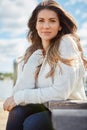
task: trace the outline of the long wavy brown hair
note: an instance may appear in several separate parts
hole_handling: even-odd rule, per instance
[[[36,51],[38,49],[43,49],[43,48],[42,44],[41,39],[38,34],[36,28],[37,17],[39,12],[44,9],[52,10],[52,11],[56,12],[57,15],[60,23],[61,28],[62,27],[61,31],[59,31],[57,35],[50,41],[50,45],[49,50],[48,50],[46,55],[47,57],[46,61],[48,62],[51,68],[50,72],[46,75],[48,76],[46,77],[53,76],[55,68],[55,67],[59,60],[60,61],[64,63],[64,64],[71,65],[71,63],[72,59],[65,59],[61,57],[59,51],[58,53],[59,44],[60,46],[60,41],[61,37],[67,34],[72,34],[73,38],[75,39],[79,50],[81,54],[81,57],[83,61],[85,67],[87,68],[87,61],[84,56],[82,48],[80,42],[80,40],[76,34],[77,28],[76,22],[75,21],[72,16],[65,11],[60,5],[53,0],[49,0],[42,2],[38,5],[37,6],[33,11],[30,18],[29,17],[28,26],[29,29],[27,37],[30,42],[31,42],[31,46],[26,50],[23,60],[24,60],[24,65],[35,50]],[[37,78],[41,65],[37,68],[36,76]],[[44,56],[44,52],[43,50],[43,54]]]

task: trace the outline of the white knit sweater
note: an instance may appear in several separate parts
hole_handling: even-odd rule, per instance
[[[37,87],[34,85],[36,85],[35,80],[35,73],[37,68],[43,61],[43,59],[42,50],[38,49],[40,50],[37,50],[32,54],[27,62],[24,66],[24,69],[23,66],[23,62],[20,62],[18,65],[18,76],[16,84],[13,88],[13,93],[15,93],[20,90],[29,89]]]
[[[63,100],[70,99],[85,100],[86,98],[83,83],[83,78],[85,70],[84,71],[84,66],[79,53],[77,45],[73,39],[70,35],[65,35],[61,40],[60,46],[59,49],[61,56],[62,57],[66,59],[75,58],[75,59],[73,62],[73,66],[70,66],[65,64],[61,62],[58,62],[58,64],[55,69],[54,77],[53,78],[51,77],[46,78],[46,74],[49,72],[50,68],[49,64],[47,63],[45,63],[45,58],[43,58],[42,54],[42,50],[38,49],[40,50],[35,51],[29,59],[24,68],[23,72],[22,72],[19,74],[17,82],[14,88],[13,93],[14,99],[17,105],[22,104],[38,103],[42,103],[47,102],[53,100]],[[41,62],[42,64],[38,77],[37,82],[35,81],[34,77],[34,73],[37,67]],[[62,71],[60,73],[60,67]],[[35,85],[36,83],[36,87],[35,89]],[[20,66],[19,70],[21,68]]]

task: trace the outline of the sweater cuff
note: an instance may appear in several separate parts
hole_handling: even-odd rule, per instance
[[[18,105],[22,103],[24,103],[24,92],[22,91],[18,91],[20,92],[16,92],[14,95],[14,100],[17,106]]]

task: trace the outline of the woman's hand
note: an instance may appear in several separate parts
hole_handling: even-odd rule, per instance
[[[16,105],[15,101],[14,100],[13,96],[9,97],[8,97],[4,103],[3,105],[3,109],[6,111],[11,111]]]

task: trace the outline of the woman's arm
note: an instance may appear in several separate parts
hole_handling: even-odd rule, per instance
[[[28,61],[25,65],[22,71],[23,63],[24,62],[19,63],[18,66],[18,74],[17,81],[13,89],[13,94],[11,95],[13,95],[18,91],[22,90],[27,89],[35,88],[35,80],[34,76],[35,72],[37,66],[42,63],[43,59],[42,51],[40,50],[38,50],[34,52],[31,56]],[[16,104],[14,100],[13,96],[9,97],[8,97],[4,103],[3,106],[4,110],[6,110],[10,111]]]
[[[34,79],[35,72],[37,68],[38,65],[40,65],[43,59],[42,53],[43,52],[39,49],[35,51],[31,56],[27,62],[24,66],[24,69],[23,67],[23,63],[19,64],[19,71],[21,67],[22,69],[22,70],[21,74],[18,78],[15,86],[14,87],[13,93],[17,92],[17,91],[26,89],[31,88],[29,89],[34,88],[35,88],[35,77]]]

